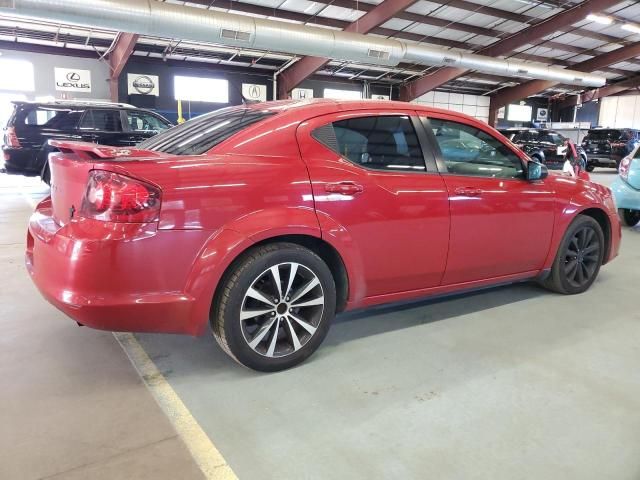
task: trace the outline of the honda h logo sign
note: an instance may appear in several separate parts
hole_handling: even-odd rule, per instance
[[[142,74],[134,74],[130,73],[127,75],[128,85],[128,95],[144,95],[159,96],[159,78],[158,76]]]
[[[55,90],[60,91],[82,92],[91,93],[91,72],[88,70],[61,68],[55,67]]]

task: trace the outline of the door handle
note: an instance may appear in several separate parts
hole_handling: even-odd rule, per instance
[[[341,182],[329,183],[325,184],[325,191],[329,193],[334,193],[346,195],[352,195],[363,192],[364,188],[360,185],[353,182],[344,181],[346,182]]]
[[[459,187],[454,190],[456,195],[460,196],[471,197],[477,197],[481,195],[482,194],[482,190],[477,188],[469,187]]]

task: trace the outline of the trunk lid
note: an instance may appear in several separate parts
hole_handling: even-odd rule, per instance
[[[51,199],[54,219],[61,225],[67,224],[77,213],[81,206],[87,186],[89,173],[94,167],[94,163],[110,163],[119,164],[131,160],[136,161],[144,158],[152,159],[163,155],[156,152],[136,149],[101,146],[92,143],[50,140],[49,144],[60,151],[50,155],[49,160],[51,175]]]

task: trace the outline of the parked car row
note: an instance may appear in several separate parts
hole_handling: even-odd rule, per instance
[[[319,347],[336,312],[433,295],[441,295],[515,281],[535,281],[563,295],[583,292],[591,286],[602,266],[618,254],[621,228],[609,188],[548,171],[483,122],[461,114],[407,103],[317,100],[272,102],[222,109],[200,117],[144,141],[135,148],[119,148],[65,140],[49,140],[58,151],[50,155],[52,194],[40,203],[30,221],[26,255],[29,273],[46,299],[80,323],[100,329],[201,334],[210,326],[219,344],[233,359],[256,370],[275,371],[301,363]]]
[[[75,140],[122,147],[133,146],[150,137],[172,126],[169,121],[157,113],[125,104],[70,101],[53,101],[51,102],[14,102],[14,110],[4,131],[3,153],[4,169],[7,173],[41,177],[48,184],[50,180],[50,173],[47,160],[49,154],[56,149],[47,142],[51,140]]]
[[[567,138],[561,134],[553,130],[526,128],[509,128],[500,130],[501,133],[515,144],[534,160],[544,164],[551,169],[562,169],[565,159],[567,148],[565,144]],[[576,150],[587,166],[587,155],[583,148],[578,145]]]
[[[596,167],[606,167],[618,169],[622,159],[631,153],[640,143],[640,131],[633,129],[623,129],[597,128],[589,130],[587,134],[582,141],[582,146],[588,158],[587,166],[587,170],[591,171]]]
[[[581,145],[577,145],[577,150],[585,165],[588,172],[592,172],[595,167],[618,168],[622,159],[633,151],[640,143],[640,131],[633,129],[594,128],[589,130],[583,139]],[[566,151],[564,144],[567,138],[555,131],[546,129],[522,128],[507,128],[499,131],[533,159],[546,165],[552,169],[562,168]]]

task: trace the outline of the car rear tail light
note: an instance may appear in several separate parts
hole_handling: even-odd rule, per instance
[[[7,146],[15,148],[21,148],[21,144],[20,143],[14,127],[8,127],[6,133],[6,140]]]
[[[160,189],[145,182],[112,172],[97,170],[92,170],[89,175],[89,179],[85,195],[82,202],[80,213],[82,217],[111,222],[142,223],[154,222],[158,220],[160,208]]]
[[[619,174],[620,176],[623,180],[627,180],[630,168],[632,162],[632,158],[628,156],[622,159],[619,166]]]

